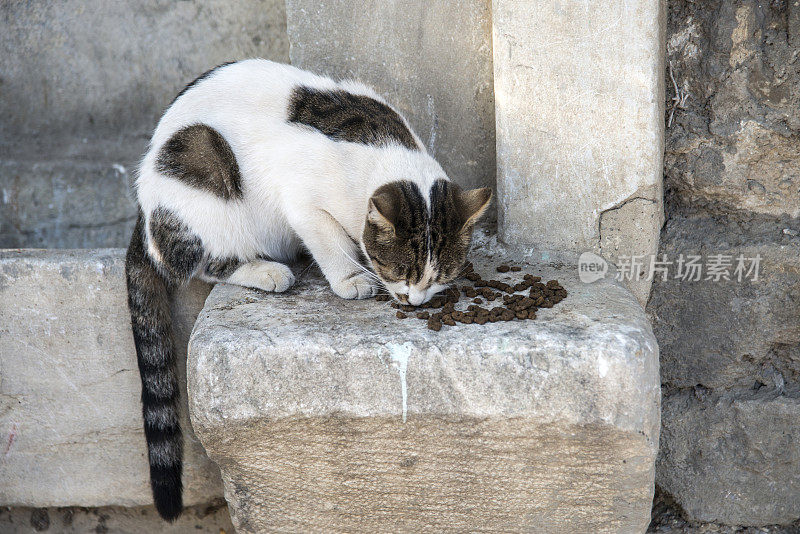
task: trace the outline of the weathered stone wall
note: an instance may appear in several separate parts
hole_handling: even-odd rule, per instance
[[[648,307],[661,350],[663,401],[661,450],[657,468],[657,485],[677,501],[690,519],[738,525],[788,524],[800,516],[800,367],[800,206],[800,4],[793,1],[699,1],[673,0],[669,2],[667,48],[667,120],[665,170],[667,221],[661,237],[660,253],[675,261],[680,254],[762,257],[757,282],[656,280]]]
[[[81,248],[127,246],[136,208],[128,195],[129,176],[146,148],[149,136],[164,109],[184,85],[211,67],[225,61],[257,56],[288,62],[284,0],[193,0],[180,2],[152,0],[85,2],[78,0],[32,2],[16,1],[0,2],[0,247]]]

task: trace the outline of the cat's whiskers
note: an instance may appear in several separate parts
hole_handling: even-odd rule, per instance
[[[336,244],[337,246],[342,253],[345,257],[351,263],[355,266],[370,278],[377,283],[382,286],[382,282],[379,277],[367,269],[360,263],[353,258],[337,243]]]

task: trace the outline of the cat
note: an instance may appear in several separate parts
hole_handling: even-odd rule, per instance
[[[485,213],[492,196],[490,188],[463,190],[448,178],[403,117],[371,89],[353,81],[337,81],[292,67],[258,58],[221,65],[203,74],[180,92],[159,121],[133,184],[139,213],[126,258],[128,300],[142,386],[143,414],[153,496],[159,515],[172,522],[182,511],[182,436],[178,418],[179,394],[176,357],[171,334],[169,300],[175,289],[195,278],[275,292],[284,292],[296,281],[288,265],[303,251],[311,254],[335,294],[346,299],[373,297],[382,285],[398,302],[421,305],[455,279],[463,268],[476,221]]]

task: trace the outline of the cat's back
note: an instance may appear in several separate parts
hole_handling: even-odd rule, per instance
[[[333,80],[291,66],[262,59],[251,59],[224,64],[208,71],[189,84],[175,99],[161,118],[151,141],[151,148],[163,143],[177,130],[190,124],[206,124],[218,130],[226,137],[250,136],[271,126],[274,128],[286,123],[293,92],[299,86],[322,89],[336,89],[337,85]]]

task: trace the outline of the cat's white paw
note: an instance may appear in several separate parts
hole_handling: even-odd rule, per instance
[[[248,287],[255,288],[271,292],[281,292],[285,291],[294,284],[295,278],[289,267],[281,263],[261,260],[256,260],[245,264],[238,268],[225,282]]]
[[[362,299],[369,298],[377,294],[378,288],[372,279],[366,273],[357,273],[331,285],[335,294],[344,299]]]

